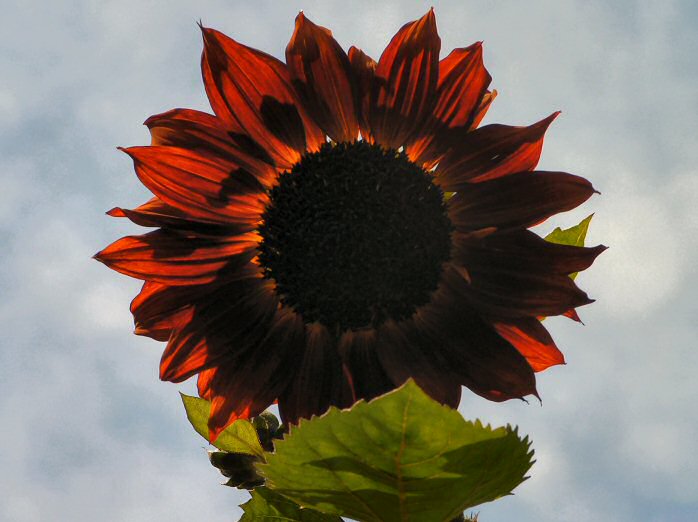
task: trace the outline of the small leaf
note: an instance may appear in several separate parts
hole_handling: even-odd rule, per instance
[[[564,230],[559,227],[555,228],[552,232],[545,237],[546,240],[553,243],[576,246],[584,246],[584,243],[589,225],[593,217],[593,213],[583,220],[577,225]]]
[[[349,410],[332,409],[324,415],[291,427],[290,433],[275,444],[275,453],[267,456],[267,464],[256,465],[267,481],[268,487],[304,506],[366,522],[391,522],[396,521],[427,522],[446,521],[462,514],[463,510],[508,494],[525,479],[525,474],[532,464],[528,438],[521,440],[511,427],[495,429],[467,421],[455,410],[437,403],[410,380],[398,389],[368,403],[360,401]]]
[[[302,508],[288,499],[264,487],[260,487],[253,490],[251,500],[241,506],[244,511],[243,515],[239,522],[265,521],[304,522],[342,522],[340,517],[320,513],[314,510],[306,508]]]
[[[587,234],[589,225],[593,217],[593,214],[591,214],[577,225],[564,230],[559,227],[556,228],[544,238],[549,242],[559,244],[584,247],[585,239]],[[578,272],[569,275],[574,280],[578,274]]]
[[[263,458],[264,452],[254,427],[248,420],[239,419],[225,429],[213,444],[217,448],[229,452],[253,455]],[[206,400],[180,393],[189,421],[197,432],[208,441],[209,428],[208,423],[211,404]]]

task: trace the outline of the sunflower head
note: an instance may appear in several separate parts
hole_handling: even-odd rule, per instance
[[[282,303],[300,313],[306,322],[319,322],[338,334],[346,330],[376,327],[388,319],[399,320],[409,318],[419,306],[427,303],[437,286],[442,266],[450,257],[451,227],[441,189],[433,183],[432,176],[402,153],[363,141],[324,144],[318,152],[308,153],[288,172],[281,175],[278,184],[270,192],[270,201],[262,217],[259,261],[266,277],[273,279]]]
[[[577,207],[595,192],[588,180],[567,173],[536,171],[545,132],[557,113],[529,126],[479,125],[497,92],[488,90],[491,79],[483,64],[481,43],[456,49],[442,59],[435,17],[433,11],[401,28],[376,62],[355,46],[345,52],[328,31],[299,14],[284,62],[203,26],[202,74],[213,114],[178,108],[145,120],[153,138],[150,146],[123,149],[133,159],[137,176],[155,197],[136,209],[113,208],[109,213],[155,229],[147,234],[122,238],[95,256],[114,270],[145,281],[141,292],[131,304],[138,334],[167,342],[160,366],[161,379],[178,382],[198,374],[199,395],[211,401],[211,439],[237,418],[255,416],[276,400],[285,423],[324,412],[330,405],[343,406],[387,392],[411,377],[436,400],[456,406],[462,385],[489,399],[498,401],[536,394],[534,373],[565,360],[539,319],[551,315],[573,315],[576,307],[592,302],[568,276],[588,267],[605,247],[585,248],[548,243],[527,229],[557,213]]]

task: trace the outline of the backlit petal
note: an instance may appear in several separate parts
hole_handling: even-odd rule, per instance
[[[457,292],[456,287],[459,282],[459,274],[451,268],[446,267],[441,283],[430,303],[419,309],[414,319],[417,327],[437,339],[441,339],[441,344],[434,347],[448,363],[450,371],[456,375],[461,383],[476,393],[490,400],[501,401],[513,398],[521,398],[529,394],[537,395],[533,370],[523,355],[497,333]]]
[[[244,169],[238,168],[233,170],[209,157],[184,149],[175,147],[147,146],[123,149],[133,159],[137,175],[144,185],[163,201],[179,209],[198,221],[222,224],[246,225],[250,230],[255,227],[268,199],[266,194]]]
[[[212,403],[209,425],[211,441],[215,440],[224,428],[238,418],[245,418],[257,416],[274,401],[285,389],[293,377],[298,359],[298,354],[303,349],[305,328],[302,318],[288,308],[277,312],[265,337],[257,344],[238,354],[234,358],[219,367],[215,375],[210,381],[207,394],[211,397]]]
[[[150,145],[171,146],[184,148],[205,156],[211,155],[221,162],[231,171],[240,168],[247,171],[257,179],[263,186],[268,187],[274,184],[277,174],[266,151],[252,147],[251,141],[229,129],[220,118],[206,113],[189,109],[174,109],[167,112],[149,117],[144,123],[150,130],[152,140]]]
[[[550,243],[529,230],[519,230],[485,235],[453,233],[454,247],[452,259],[457,263],[467,268],[473,266],[486,266],[508,272],[567,275],[584,270],[589,267],[600,254],[606,250],[606,246],[582,247]]]
[[[540,372],[554,365],[565,364],[564,356],[559,350],[549,333],[537,318],[524,318],[503,323],[495,323],[494,327],[499,334],[510,343],[524,356],[535,372]]]
[[[324,132],[335,141],[352,141],[357,138],[359,130],[358,122],[357,91],[349,59],[327,28],[315,25],[301,12],[296,19],[295,31],[286,49],[286,61],[294,87],[305,107]]]
[[[475,111],[474,119],[471,125],[471,129],[477,128],[482,120],[485,116],[491,105],[496,98],[498,94],[497,90],[495,89],[491,91],[487,90],[482,99],[479,105]]]
[[[363,52],[362,50],[352,46],[349,50],[348,55],[355,79],[358,92],[359,102],[358,106],[359,114],[359,122],[362,139],[372,143],[374,142],[369,123],[368,117],[370,109],[371,90],[374,80],[377,62]]]
[[[234,359],[237,354],[258,344],[267,333],[278,305],[278,299],[271,288],[271,284],[257,279],[249,279],[224,286],[213,291],[205,298],[197,302],[191,320],[181,328],[174,331],[162,356],[160,366],[160,379],[173,382],[180,382],[201,371]]]
[[[489,258],[485,257],[473,261],[460,270],[462,284],[455,284],[454,290],[458,291],[463,300],[481,313],[495,318],[532,317],[560,315],[571,309],[594,302],[566,275],[561,274],[519,271],[514,268],[516,261],[503,258],[495,262],[497,254],[493,253]]]
[[[300,364],[289,387],[279,397],[279,409],[283,422],[296,423],[299,418],[309,418],[313,415],[319,415],[323,413],[331,406],[345,407],[351,404],[353,398],[350,386],[340,357],[337,351],[336,341],[333,341],[326,327],[317,322],[306,327],[306,342],[303,352],[297,354]]]
[[[450,218],[458,230],[464,232],[492,227],[500,229],[529,227],[540,223],[551,216],[577,207],[596,192],[592,185],[584,178],[561,172],[552,172],[536,171],[531,173],[525,172],[468,185],[448,200]]]
[[[141,291],[133,300],[130,309],[134,317],[135,329],[135,334],[147,336],[160,341],[167,341],[173,329],[183,326],[192,317],[193,309],[193,302],[208,294],[211,290],[207,285],[199,286],[173,286],[151,281],[145,281]]]
[[[491,79],[483,64],[481,43],[476,43],[469,47],[456,49],[439,63],[439,78],[437,92],[437,101],[432,114],[420,131],[419,138],[407,148],[407,153],[413,161],[430,166],[437,162],[449,148],[459,144],[473,123],[482,100]]]
[[[204,50],[202,58],[202,71],[207,94],[212,107],[217,116],[226,122],[233,132],[247,136],[269,154],[278,168],[287,169],[300,159],[301,154],[306,150],[315,150],[324,140],[324,135],[299,106],[285,65],[270,55],[243,45],[213,29],[203,28]]]
[[[371,93],[370,111],[368,116],[372,137],[382,146],[396,149],[404,145],[409,146],[416,136],[434,107],[438,76],[438,62],[441,43],[437,31],[434,13],[431,9],[427,14],[418,20],[404,25],[393,38],[382,54],[377,65]]]
[[[139,236],[127,236],[113,243],[94,257],[116,271],[135,278],[174,285],[196,285],[237,278],[243,273],[251,277],[250,268],[244,268],[255,254],[259,239],[255,232],[242,235],[216,238],[186,237],[163,230],[158,230]]]
[[[418,385],[435,400],[455,408],[458,404],[461,394],[461,383],[457,376],[449,370],[449,364],[442,355],[441,350],[435,349],[441,342],[429,337],[427,333],[417,328],[412,319],[399,322],[389,321],[379,327],[376,353],[385,371],[396,387],[401,385],[409,378],[413,378]]]
[[[347,331],[341,337],[338,346],[338,351],[351,377],[351,383],[354,394],[354,400],[364,399],[370,400],[389,391],[396,386],[387,375],[377,355],[377,335],[374,329]]]
[[[223,225],[198,221],[179,209],[164,202],[157,197],[153,197],[145,203],[133,209],[114,207],[106,213],[113,217],[125,217],[134,223],[146,227],[158,227],[165,228],[171,231],[202,236],[238,235],[243,233],[250,228],[246,226],[237,226],[233,224]]]
[[[458,191],[467,184],[488,180],[520,172],[533,170],[540,159],[545,131],[559,113],[557,112],[535,124],[527,127],[517,127],[495,124],[484,126],[469,133],[441,159],[436,174],[436,181],[445,191]]]

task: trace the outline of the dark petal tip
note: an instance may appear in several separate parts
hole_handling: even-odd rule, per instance
[[[118,146],[117,149],[118,150],[125,153],[126,154],[133,159],[135,159],[135,157],[131,150],[131,148]]]

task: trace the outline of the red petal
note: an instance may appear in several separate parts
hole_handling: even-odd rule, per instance
[[[475,116],[471,125],[471,129],[477,128],[489,109],[492,103],[496,98],[498,94],[497,90],[492,90],[491,92],[487,90],[475,112]]]
[[[209,369],[201,371],[198,376],[197,383],[197,389],[200,397],[211,402],[212,398],[212,393],[211,386],[213,379],[218,371],[218,367],[214,367]]]
[[[411,159],[418,163],[426,163],[430,166],[439,160],[449,148],[463,139],[463,132],[469,130],[472,125],[478,109],[491,79],[483,64],[481,42],[466,48],[456,49],[439,63],[439,79],[437,93],[437,101],[433,113],[421,131],[418,139],[408,147],[407,152]]]
[[[134,223],[146,227],[162,227],[171,226],[175,227],[188,226],[195,226],[191,218],[182,211],[165,203],[157,197],[153,197],[147,202],[134,209],[126,209],[119,207],[114,207],[106,213],[113,217],[126,217]]]
[[[377,142],[387,148],[397,148],[410,145],[416,136],[434,107],[438,76],[438,60],[440,48],[440,40],[437,31],[434,13],[430,11],[420,19],[403,26],[393,38],[383,53],[377,65],[371,96],[369,119],[372,135]]]
[[[367,330],[351,331],[345,332],[340,339],[338,346],[338,351],[351,377],[355,400],[361,399],[370,400],[395,388],[395,384],[388,377],[376,353],[378,348],[376,331],[372,329]]]
[[[309,418],[313,415],[323,414],[330,406],[346,407],[352,403],[352,392],[335,345],[326,327],[318,323],[306,326],[306,344],[303,352],[298,354],[300,365],[290,385],[279,397],[279,410],[284,423],[297,423],[299,418]]]
[[[237,236],[213,238],[186,237],[163,230],[157,230],[141,236],[127,236],[113,243],[97,254],[95,258],[115,270],[131,277],[174,285],[198,285],[231,278],[238,278],[243,274],[252,277],[254,267],[241,271],[254,255],[260,238],[255,232]]]
[[[459,404],[461,393],[461,387],[459,379],[448,369],[448,364],[443,358],[440,350],[434,348],[439,343],[431,339],[423,332],[416,328],[413,321],[410,319],[397,323],[390,321],[383,324],[378,331],[379,340],[376,349],[376,353],[383,367],[395,386],[399,386],[409,378],[413,378],[418,385],[430,396],[437,401],[455,408]]]
[[[461,283],[458,273],[448,266],[442,276],[442,281],[429,304],[419,309],[414,317],[416,327],[425,332],[435,339],[440,339],[440,343],[434,347],[448,364],[447,369],[455,374],[461,383],[476,393],[490,400],[501,401],[513,398],[521,398],[530,394],[536,395],[534,372],[524,357],[509,343],[505,340],[470,307],[457,290],[457,286]]]
[[[458,145],[450,150],[440,162],[436,174],[436,181],[446,191],[459,191],[467,184],[501,177],[514,173],[533,170],[540,159],[545,131],[560,112],[557,112],[537,123],[528,127],[517,127],[495,124],[480,128],[467,134]]]
[[[480,313],[497,318],[530,317],[559,315],[572,308],[593,302],[567,275],[525,271],[517,268],[515,258],[499,257],[494,252],[491,256],[473,257],[465,267],[466,274],[461,268],[461,282],[456,287],[463,300]]]
[[[197,302],[191,320],[182,327],[174,331],[162,356],[160,367],[160,379],[179,383],[197,373],[233,359],[239,353],[258,344],[268,331],[278,305],[278,300],[270,282],[259,280],[244,280],[212,290],[209,294]]]
[[[133,299],[130,309],[134,317],[136,335],[144,335],[160,341],[167,341],[173,329],[182,326],[191,319],[193,311],[193,303],[211,291],[207,286],[169,286],[161,283],[146,281],[143,286],[141,292]]]
[[[298,106],[286,67],[282,62],[267,54],[243,45],[212,29],[202,28],[204,40],[204,52],[202,58],[202,69],[205,87],[213,110],[234,132],[247,136],[267,153],[280,169],[287,169],[297,162],[304,150],[316,150],[324,141],[324,135]]]
[[[583,323],[576,310],[574,309],[570,309],[572,310],[569,310],[563,314],[562,315],[575,321],[583,324]]]
[[[243,170],[231,170],[224,164],[216,161],[215,158],[203,156],[185,149],[173,147],[147,146],[122,149],[133,159],[137,175],[144,185],[163,201],[181,210],[194,220],[226,225],[247,225],[250,229],[255,228],[268,198],[261,188],[250,185],[250,179]]]
[[[531,173],[524,172],[464,186],[448,201],[449,215],[457,230],[464,232],[493,227],[501,229],[530,227],[543,221],[554,214],[573,209],[588,199],[596,191],[586,179],[566,173],[536,171]]]
[[[357,115],[358,111],[357,103],[358,97],[349,59],[328,29],[316,25],[306,18],[302,12],[296,18],[295,31],[286,49],[286,60],[292,82],[302,102],[317,123],[330,138],[339,142],[350,142],[356,140],[359,131]]]
[[[524,356],[535,372],[540,372],[554,365],[565,364],[564,356],[557,347],[549,333],[537,318],[526,318],[502,323],[495,323],[494,327],[499,334],[510,343]]]
[[[514,230],[509,232],[495,233],[484,236],[473,234],[462,234],[457,232],[453,234],[454,251],[452,258],[454,262],[468,269],[472,266],[482,266],[507,272],[523,272],[544,275],[567,275],[587,269],[607,247],[601,245],[594,247],[581,247],[550,243],[529,230]]]
[[[274,168],[269,164],[270,160],[266,151],[250,148],[250,141],[238,136],[227,128],[221,119],[212,115],[189,109],[174,109],[167,112],[149,117],[144,123],[150,130],[153,146],[173,146],[187,149],[205,156],[212,155],[225,164],[230,171],[240,168],[246,170],[264,186],[269,187],[275,183],[277,175]]]
[[[215,440],[220,433],[236,419],[256,416],[272,403],[286,388],[293,376],[298,354],[303,350],[305,328],[302,318],[287,308],[282,311],[278,311],[266,336],[261,342],[238,355],[235,359],[225,363],[220,367],[211,381],[208,394],[213,399],[209,423],[211,441]]]
[[[194,234],[200,237],[243,234],[250,227],[230,225],[223,226],[209,223],[198,222],[184,212],[165,203],[157,197],[153,197],[147,202],[134,209],[127,209],[119,207],[112,208],[107,214],[113,217],[124,217],[141,226],[165,228],[171,231],[186,234]]]
[[[359,111],[359,122],[362,138],[372,144],[374,141],[368,121],[368,117],[370,106],[371,89],[374,81],[375,73],[377,62],[367,55],[361,50],[353,46],[349,50],[348,55],[355,79],[358,91],[359,103],[358,107]]]

